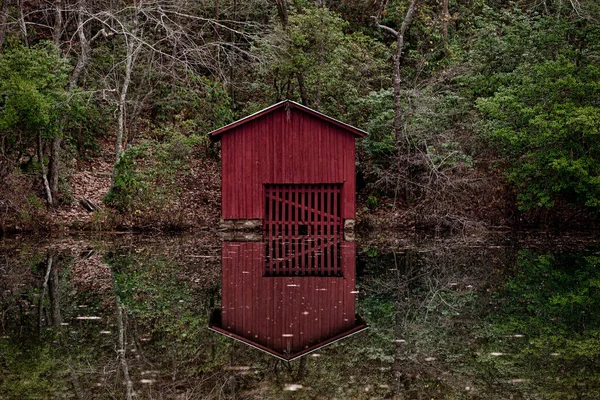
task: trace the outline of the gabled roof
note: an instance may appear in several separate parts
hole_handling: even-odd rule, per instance
[[[339,333],[318,343],[291,354],[287,353],[281,353],[274,349],[269,348],[250,339],[229,331],[221,326],[220,314],[220,310],[213,310],[209,327],[209,329],[213,331],[234,339],[271,355],[284,361],[292,361],[306,355],[360,332],[368,328],[367,324],[357,315],[355,326],[341,333]]]
[[[344,129],[354,134],[355,136],[360,137],[366,136],[368,133],[364,131],[330,117],[323,114],[310,108],[290,100],[284,100],[262,110],[241,119],[218,129],[211,132],[209,134],[211,138],[218,140],[220,135],[230,130],[281,108],[293,108],[306,113]]]

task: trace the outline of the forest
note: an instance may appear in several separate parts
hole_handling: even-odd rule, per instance
[[[369,132],[357,143],[358,223],[364,229],[460,231],[519,228],[595,229],[600,203],[600,4],[592,0],[375,0],[216,0],[208,1],[164,0],[2,0],[0,15],[0,188],[1,227],[3,232],[70,230],[186,230],[211,226],[219,216],[219,143],[211,142],[206,133],[287,98]]]
[[[600,399],[600,241],[600,1],[589,0],[0,0],[0,399],[153,399]],[[346,224],[325,242],[299,223],[295,235],[253,237],[257,232],[225,232],[219,228],[221,207],[221,143],[210,139],[209,132],[288,99],[369,133],[356,139],[356,222],[356,235],[346,236]],[[295,361],[264,352],[275,340],[282,356],[291,355],[291,343],[307,352]],[[313,328],[326,333],[303,342]],[[237,311],[241,318],[222,322]]]

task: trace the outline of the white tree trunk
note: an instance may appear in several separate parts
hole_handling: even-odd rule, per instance
[[[41,172],[43,183],[44,188],[47,198],[47,202],[49,206],[53,206],[53,202],[52,193],[49,184],[46,169],[44,162],[43,151],[43,145],[42,138],[41,134],[38,134],[38,159],[40,163],[41,168]]]

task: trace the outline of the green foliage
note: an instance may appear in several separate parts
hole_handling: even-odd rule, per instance
[[[559,199],[600,210],[600,182],[598,178],[600,171],[600,105],[598,101],[600,68],[594,60],[600,52],[595,39],[600,35],[600,28],[597,24],[580,22],[577,27],[565,19],[554,21],[520,14],[511,26],[503,26],[504,35],[486,33],[475,48],[473,58],[480,67],[481,73],[472,79],[473,94],[482,96],[477,101],[477,108],[482,114],[481,133],[488,142],[496,147],[507,162],[507,179],[517,188],[520,207],[525,210],[540,207],[551,208]]]
[[[600,354],[600,339],[598,335],[600,320],[596,309],[600,301],[599,283],[600,279],[600,258],[596,256],[571,255],[555,256],[547,254],[539,255],[531,251],[520,251],[516,275],[504,285],[500,307],[489,319],[488,343],[481,350],[479,361],[489,372],[499,379],[518,377],[526,382],[525,389],[535,393],[541,393],[542,398],[563,398],[569,390],[587,385],[589,399],[600,395],[597,384],[600,380],[600,371],[596,361]],[[505,356],[493,355],[500,353]]]
[[[515,278],[506,284],[505,289],[514,300],[514,307],[527,313],[516,318],[526,318],[526,325],[527,331],[551,334],[583,333],[589,329],[600,325],[600,319],[594,309],[600,301],[600,293],[596,289],[600,280],[600,273],[598,269],[600,258],[593,256],[556,257],[549,255],[540,255],[527,251],[522,251],[518,260],[519,270]]]
[[[182,133],[204,133],[216,129],[229,123],[233,120],[233,114],[231,109],[230,98],[221,83],[208,77],[188,73],[186,81],[170,83],[164,82],[158,83],[155,96],[152,100],[153,108],[153,120],[160,124],[169,123],[179,123],[182,128]]]
[[[371,92],[360,98],[352,108],[352,116],[369,135],[359,142],[360,147],[368,156],[373,158],[373,163],[382,162],[391,155],[395,153],[395,138],[393,132],[394,109],[392,88]]]
[[[164,141],[160,143],[147,139],[129,147],[124,153],[115,168],[117,172],[110,190],[105,199],[106,204],[122,212],[131,212],[136,215],[163,210],[176,199],[181,189],[179,180],[184,176],[189,168],[189,158],[197,148],[202,148],[201,144],[208,139],[202,136],[192,136],[186,137],[167,128],[156,131],[156,136],[162,137]]]
[[[130,146],[122,155],[119,162],[114,168],[117,172],[110,190],[104,200],[106,204],[124,212],[132,210],[138,197],[148,188],[148,183],[151,179],[151,176],[142,173],[138,171],[137,159],[141,157],[146,152],[147,148],[141,144],[136,146]]]
[[[278,99],[288,98],[298,101],[304,101],[307,105],[335,117],[345,116],[349,106],[374,89],[379,89],[390,82],[390,77],[385,75],[387,51],[382,44],[361,33],[344,33],[348,23],[333,12],[323,7],[318,8],[307,6],[301,12],[290,14],[288,25],[284,28],[279,26],[268,39],[270,46],[261,48],[263,52],[275,52],[270,67],[273,83],[274,96]]]
[[[107,258],[114,272],[116,294],[119,303],[130,317],[134,318],[140,330],[153,340],[154,346],[168,349],[168,353],[160,355],[163,362],[167,360],[171,363],[188,364],[188,360],[203,352],[208,352],[208,348],[198,345],[210,338],[207,330],[209,305],[208,298],[214,291],[214,284],[200,290],[201,297],[191,291],[188,282],[178,276],[182,267],[177,261],[163,255],[159,256],[150,251],[141,251],[133,253],[116,253]],[[210,360],[206,359],[188,366],[182,373],[191,375],[198,372],[211,370],[217,362],[223,362],[220,358]]]
[[[0,366],[3,370],[3,379],[0,379],[0,397],[5,398],[38,399],[56,397],[63,395],[70,389],[66,379],[66,371],[58,369],[55,361],[56,355],[49,343],[30,346],[25,349],[5,339],[0,339]]]
[[[115,270],[115,280],[118,296],[122,305],[130,312],[134,313],[143,320],[158,321],[167,325],[173,323],[179,312],[186,309],[191,300],[188,290],[178,282],[175,275],[176,271],[166,260],[152,257],[143,254],[134,256],[130,255],[112,257],[109,261]]]
[[[378,198],[374,196],[371,195],[367,197],[367,205],[373,208],[377,207],[379,203]]]
[[[0,100],[0,129],[5,132],[24,132],[31,135],[41,133],[47,138],[58,134],[58,122],[67,110],[66,86],[68,78],[69,68],[65,60],[60,58],[52,43],[42,43],[34,47],[13,46],[7,49],[0,56],[0,93],[2,93]]]

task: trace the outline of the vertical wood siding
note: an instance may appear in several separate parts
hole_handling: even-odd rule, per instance
[[[264,184],[306,184],[335,183],[343,184],[341,196],[340,210],[341,218],[354,218],[355,210],[355,138],[351,132],[294,108],[289,109],[281,108],[237,127],[222,135],[222,218],[227,219],[260,219],[264,218],[265,200]]]
[[[280,354],[293,355],[320,344],[355,327],[357,323],[355,315],[355,244],[351,242],[341,242],[340,248],[343,277],[267,277],[263,275],[265,263],[264,250],[265,243],[258,242],[224,242],[222,249],[222,293],[221,328],[246,340]]]

